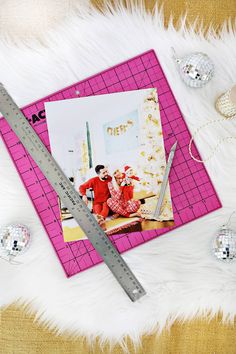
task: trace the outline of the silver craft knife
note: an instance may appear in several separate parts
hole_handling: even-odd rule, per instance
[[[169,155],[163,180],[160,192],[160,197],[159,197],[155,211],[153,215],[153,218],[158,221],[161,213],[161,208],[165,194],[166,189],[169,175],[172,164],[176,149],[177,143],[177,141],[176,141],[171,148]]]

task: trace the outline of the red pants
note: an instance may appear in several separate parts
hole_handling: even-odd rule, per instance
[[[93,213],[99,215],[103,216],[104,219],[108,216],[109,212],[109,208],[107,204],[107,202],[102,202],[104,203],[99,203],[93,204]]]

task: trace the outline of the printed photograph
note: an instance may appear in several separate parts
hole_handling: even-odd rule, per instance
[[[89,212],[93,213],[99,224],[105,231],[108,236],[112,235],[164,228],[174,226],[174,221],[169,184],[167,186],[158,222],[154,217],[155,210],[159,197],[166,166],[166,160],[158,100],[157,89],[148,89],[50,102],[45,102],[46,117],[52,154],[72,184],[79,193],[83,202],[87,205]],[[64,240],[68,242],[87,238],[64,204],[59,199]]]

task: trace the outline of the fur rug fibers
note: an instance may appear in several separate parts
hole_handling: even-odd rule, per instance
[[[17,300],[24,304],[29,311],[36,311],[38,320],[61,333],[65,331],[86,336],[91,340],[100,334],[102,341],[120,341],[128,334],[137,344],[141,334],[157,330],[161,331],[166,324],[171,325],[175,319],[184,320],[200,314],[216,313],[222,311],[224,319],[232,320],[236,313],[236,263],[226,264],[217,261],[211,254],[211,242],[219,226],[226,221],[235,208],[236,186],[236,154],[235,143],[222,144],[217,154],[205,164],[223,204],[222,209],[124,254],[125,259],[147,291],[147,296],[142,298],[140,302],[132,303],[121,289],[106,266],[100,265],[67,280],[45,233],[3,144],[0,139],[0,226],[17,221],[29,226],[32,233],[32,243],[30,249],[17,259],[24,264],[13,266],[0,259],[1,307]],[[214,108],[214,102],[218,95],[228,89],[236,80],[236,33],[224,28],[218,39],[211,30],[206,40],[201,33],[195,34],[193,29],[186,30],[184,20],[178,33],[171,24],[167,30],[163,27],[162,14],[157,12],[152,17],[139,7],[129,12],[122,7],[115,12],[107,11],[105,15],[93,10],[89,12],[77,7],[67,18],[43,31],[38,30],[37,36],[40,41],[24,36],[19,37],[6,25],[1,33],[0,46],[0,78],[17,102],[21,106],[149,49],[154,47],[191,131],[208,120],[220,118]],[[176,52],[181,56],[193,51],[206,52],[215,62],[215,77],[205,88],[196,90],[187,88],[181,81],[171,57],[171,46],[175,47]],[[206,158],[220,137],[236,135],[235,121],[229,121],[205,129],[196,140],[202,157]],[[236,229],[236,218],[232,219],[232,225]]]

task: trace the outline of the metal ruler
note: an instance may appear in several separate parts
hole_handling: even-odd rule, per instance
[[[49,152],[30,124],[11,97],[2,84],[0,82],[0,110],[6,120],[21,142],[57,193],[63,203],[71,213],[92,244],[102,258],[124,290],[133,302],[146,294],[144,289],[103,230],[101,229],[96,220],[80,197],[79,193],[75,190],[71,183],[55,160]]]
[[[175,153],[176,148],[177,144],[177,141],[176,141],[171,148],[168,159],[163,180],[161,187],[160,194],[155,211],[153,217],[155,218],[153,219],[159,220],[159,219],[161,212],[161,208],[165,194],[166,189],[168,181],[168,179],[171,167]]]

